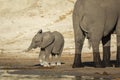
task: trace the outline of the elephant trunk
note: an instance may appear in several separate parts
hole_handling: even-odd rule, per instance
[[[26,51],[27,52],[31,50],[31,49],[35,47],[33,47],[33,42],[32,42]]]
[[[25,51],[28,52],[33,48],[31,46]]]

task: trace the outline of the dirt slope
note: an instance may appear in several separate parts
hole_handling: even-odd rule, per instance
[[[76,0],[50,0],[10,0],[1,0],[0,3],[0,52],[2,53],[6,53],[10,52],[11,53],[15,52],[16,53],[20,53],[28,47],[30,43],[32,38],[39,29],[43,29],[43,31],[49,31],[47,30],[53,31],[55,30],[60,32],[64,35],[65,39],[65,42],[64,53],[74,53],[74,37],[72,25],[72,13],[74,5],[74,4]],[[83,51],[88,53],[92,51],[92,50],[88,48],[88,43],[86,39]],[[112,42],[113,43],[112,46],[113,52],[116,49],[115,44],[116,42],[114,38]],[[34,53],[39,52],[39,49],[37,49],[33,51]],[[112,37],[115,38],[115,36]]]

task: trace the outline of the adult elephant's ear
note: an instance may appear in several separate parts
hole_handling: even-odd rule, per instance
[[[46,32],[42,33],[42,35],[43,37],[42,36],[41,48],[45,48],[53,43],[55,39],[55,36],[49,31],[50,32]]]

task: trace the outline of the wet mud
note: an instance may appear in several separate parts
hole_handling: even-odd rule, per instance
[[[58,76],[62,75],[75,76],[73,77],[80,76],[90,76],[96,78],[105,78],[102,80],[106,79],[104,80],[108,79],[109,80],[111,79],[112,80],[118,78],[120,78],[120,68],[115,68],[114,66],[105,68],[95,68],[91,65],[93,65],[92,61],[88,61],[93,59],[91,58],[93,57],[87,56],[89,57],[84,57],[83,62],[85,66],[81,68],[72,68],[72,65],[74,56],[72,53],[71,55],[63,56],[62,57],[61,62],[62,60],[62,65],[60,66],[44,67],[40,66],[39,63],[38,59],[34,57],[28,58],[16,57],[12,57],[12,59],[9,55],[9,57],[0,57],[0,69],[6,71],[7,73],[13,75],[11,74],[24,75],[36,75],[45,76],[43,75],[50,76]],[[110,62],[114,63],[114,61],[112,61]],[[92,80],[94,80],[93,78]]]

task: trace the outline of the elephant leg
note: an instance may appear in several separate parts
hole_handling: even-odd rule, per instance
[[[61,60],[61,55],[59,55],[55,54],[57,55],[52,55],[52,59],[51,66],[54,66],[59,65],[57,66],[61,65],[61,64],[60,60],[61,62],[60,58]]]
[[[50,65],[52,66],[56,66],[55,54],[54,56],[52,53],[52,59]]]
[[[40,65],[42,65],[44,67],[49,67],[48,59],[47,61],[46,58],[46,49],[42,48],[44,49],[41,49],[41,51],[39,55],[39,59]]]
[[[46,67],[50,67],[49,62],[49,58],[50,54],[48,50],[45,50],[45,57],[44,66]]]
[[[56,63],[58,67],[59,66],[61,65],[61,55],[56,55],[57,57],[56,56],[57,60],[56,61],[58,62]]]
[[[99,41],[93,40],[92,41],[93,54],[93,59],[95,67],[103,67],[101,65],[101,61],[99,49]]]
[[[45,57],[45,49],[41,49],[39,56],[39,59],[40,65],[44,66],[42,65],[44,65]]]
[[[109,35],[107,36],[102,38],[103,50],[103,65],[106,67],[110,67],[111,66],[110,61],[110,41],[111,35]]]
[[[52,51],[52,45],[48,45],[50,46],[46,47],[45,52],[45,56],[46,66],[51,66],[49,65],[50,61],[50,54],[53,54],[51,53]]]
[[[116,67],[120,67],[120,35],[117,35],[117,53],[116,58],[117,60]]]
[[[92,32],[91,31],[90,38],[89,42],[91,43],[93,51],[93,56],[94,66],[97,67],[102,67],[101,62],[100,54],[99,49],[99,45],[102,38],[102,36],[101,32],[97,32],[96,34]]]
[[[91,42],[92,47],[93,51],[93,60],[96,68],[103,67],[102,64],[100,54],[99,48],[100,42],[102,39],[104,32],[104,22],[106,22],[102,19],[101,18],[98,20],[99,19],[94,17],[93,20],[94,21],[96,22],[88,26],[92,26],[91,27],[89,30],[90,39],[89,42]]]
[[[61,64],[61,57],[64,45],[64,43],[61,48],[59,53],[56,54],[57,58],[57,62],[56,60],[58,66],[62,65]]]
[[[116,61],[116,67],[120,67],[120,19],[118,19],[118,23],[116,27],[117,40],[117,48]],[[119,13],[119,15],[120,15],[120,14]]]
[[[75,53],[74,62],[72,67],[75,68],[79,67],[83,67],[82,63],[81,62],[81,54],[84,41],[85,37],[84,36],[80,36],[79,33],[75,38]]]
[[[39,61],[41,66],[45,67],[49,67],[49,64],[47,59],[45,59],[49,56],[46,56],[46,49],[42,48],[39,55]]]
[[[83,45],[85,38],[85,36],[82,30],[81,31],[80,20],[81,18],[79,17],[81,17],[78,12],[78,8],[75,8],[73,12],[73,26],[74,32],[75,46],[75,53],[73,65],[72,67],[75,68],[79,67],[83,67],[83,66],[81,62],[82,62],[81,59],[81,53]]]

